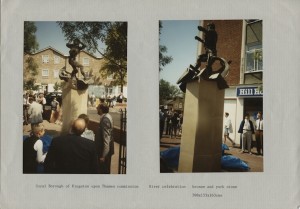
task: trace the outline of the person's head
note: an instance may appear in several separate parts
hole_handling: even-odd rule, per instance
[[[85,120],[81,118],[78,118],[74,120],[71,127],[71,132],[76,135],[79,136],[85,131],[86,125]]]
[[[109,107],[105,104],[99,104],[97,107],[97,111],[99,115],[101,115],[105,114],[109,112]]]
[[[41,98],[45,97],[43,96],[45,95],[41,93],[39,96]]]
[[[257,115],[257,117],[258,119],[262,119],[262,112],[258,112]]]
[[[31,96],[28,100],[30,104],[34,101],[34,98],[32,97]]]
[[[45,130],[43,124],[39,123],[41,124],[37,124],[33,125],[32,133],[37,137],[39,138],[43,136],[45,134]]]
[[[83,119],[84,119],[86,124],[86,126],[87,126],[89,122],[89,118],[88,115],[85,114],[81,114],[77,117]]]
[[[227,112],[225,112],[225,117],[228,117],[229,115],[229,113]]]
[[[245,117],[245,119],[249,120],[250,117],[248,112],[247,114],[246,112]]]
[[[54,96],[53,101],[57,101],[56,96],[55,98]]]

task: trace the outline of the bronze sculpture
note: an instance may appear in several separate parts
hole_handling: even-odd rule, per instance
[[[204,44],[205,49],[205,53],[200,55],[197,59],[196,66],[191,65],[182,75],[178,80],[177,83],[182,91],[185,92],[187,82],[197,79],[201,79],[211,81],[216,81],[219,89],[224,89],[229,87],[224,79],[228,74],[231,61],[228,62],[223,58],[217,56],[217,51],[216,46],[218,35],[216,31],[215,32],[215,27],[214,23],[207,23],[207,29],[203,28],[202,26],[198,26],[198,30],[203,32],[205,36],[203,40],[196,35],[195,39]],[[221,67],[218,69],[213,69],[213,65],[217,60]],[[206,67],[200,70],[199,69],[202,62],[207,62]]]
[[[76,89],[77,90],[84,90],[88,88],[88,84],[92,83],[93,81],[91,78],[86,76],[86,74],[83,69],[83,65],[79,63],[76,59],[77,56],[80,52],[82,50],[87,46],[83,43],[77,38],[73,40],[73,43],[70,42],[65,45],[69,48],[70,48],[69,53],[69,58],[68,60],[73,69],[71,73],[67,71],[66,72],[66,67],[62,68],[60,71],[59,75],[60,79],[66,81],[67,83],[70,79],[72,82],[72,88]],[[79,69],[81,74],[83,76],[83,80],[75,75],[78,73],[78,69]]]

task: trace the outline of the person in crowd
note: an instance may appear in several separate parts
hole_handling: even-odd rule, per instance
[[[99,131],[98,136],[96,139],[96,144],[99,156],[100,164],[100,173],[105,174],[110,174],[111,168],[111,158],[114,153],[114,148],[113,127],[113,120],[110,114],[109,113],[109,107],[105,104],[99,104],[97,108],[97,111],[100,116]]]
[[[259,155],[263,155],[263,123],[262,112],[258,112],[257,117],[255,129],[256,129],[255,132],[257,147],[257,154]]]
[[[178,127],[179,132],[178,135],[181,136],[182,134],[182,129],[183,119],[183,115],[181,112],[179,115],[179,129]]]
[[[117,102],[120,103],[124,102],[123,101],[123,93],[121,92],[117,98]]]
[[[171,118],[171,138],[173,138],[173,135],[176,140],[178,126],[179,122],[179,114],[176,112],[174,112],[173,116]]]
[[[96,99],[96,98],[93,92],[92,91],[92,95],[90,97],[90,102],[92,107],[94,107],[94,106]]]
[[[168,110],[167,112],[166,119],[166,135],[169,135],[171,137],[172,126],[172,122],[171,117],[172,119],[173,114],[172,110]]]
[[[43,163],[45,159],[47,153],[43,154],[43,143],[41,139],[41,137],[45,134],[45,130],[43,125],[41,124],[35,124],[34,126],[33,124],[32,134],[30,137],[26,138],[23,142],[23,173],[37,173],[38,165],[39,163]]]
[[[226,144],[226,139],[227,139],[231,142],[234,147],[235,143],[229,136],[230,133],[233,133],[233,130],[231,120],[229,117],[229,113],[227,112],[225,112],[224,128],[224,144]]]
[[[99,166],[97,156],[95,144],[92,140],[87,139],[81,136],[84,131],[86,127],[85,120],[81,118],[77,118],[72,122],[71,130],[69,134],[57,137],[52,140],[47,156],[45,160],[45,173],[73,174],[93,174],[98,173]]]
[[[43,108],[46,103],[46,100],[43,93],[40,93],[37,98],[37,102],[43,106]]]
[[[43,116],[42,118],[43,109],[42,105],[36,102],[33,97],[30,97],[29,100],[29,105],[28,112],[29,122],[31,125],[31,129],[33,132],[33,126],[35,125],[43,122]]]
[[[109,108],[111,105],[111,97],[112,96],[108,95],[106,101]]]
[[[86,127],[84,131],[81,136],[82,137],[89,139],[93,141],[95,141],[95,135],[93,131],[88,129],[89,119],[89,117],[85,114],[81,114],[77,117],[83,119],[84,119],[86,124]]]
[[[248,113],[246,113],[245,116],[244,120],[242,121],[241,122],[238,132],[243,134],[242,137],[243,140],[242,141],[243,144],[241,152],[243,153],[245,151],[246,147],[246,142],[247,144],[247,149],[249,154],[252,154],[251,150],[252,134],[254,134],[254,127],[252,122]]]
[[[112,102],[112,107],[116,106],[117,97],[114,95],[111,100]]]
[[[57,121],[59,112],[59,103],[56,98],[57,97],[54,97],[51,103],[51,110],[50,123],[55,123]]]
[[[162,105],[159,110],[159,117],[160,131],[160,139],[161,139],[163,134],[165,122],[165,117],[164,108]]]
[[[29,101],[28,102],[29,96],[28,96],[29,94],[27,93],[23,95],[23,125],[28,125],[29,121],[28,120],[28,115]]]

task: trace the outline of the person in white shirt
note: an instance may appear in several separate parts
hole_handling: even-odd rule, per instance
[[[225,112],[224,128],[224,144],[226,144],[226,140],[228,137],[229,142],[230,140],[233,146],[235,145],[235,143],[229,136],[229,134],[233,132],[232,125],[230,118],[228,117],[229,115],[229,113]]]
[[[257,146],[257,154],[259,155],[263,155],[263,124],[262,113],[260,112],[258,112],[257,117],[255,129],[255,133]]]
[[[42,116],[43,110],[43,106],[35,101],[34,102],[34,98],[30,97],[29,100],[29,106],[28,110],[29,122],[31,124],[31,128],[33,131],[33,126],[35,125],[43,122],[43,118]]]
[[[86,126],[84,131],[81,135],[81,137],[83,137],[89,139],[93,141],[95,141],[95,135],[93,131],[88,129],[89,119],[89,117],[85,114],[81,114],[77,117],[85,120],[85,122]]]
[[[33,125],[32,135],[23,141],[23,173],[37,173],[37,167],[39,163],[43,163],[46,157],[47,153],[43,154],[43,143],[41,139],[41,137],[45,134],[45,130],[43,125],[41,124],[37,124]]]

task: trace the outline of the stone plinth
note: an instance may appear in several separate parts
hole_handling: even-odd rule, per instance
[[[81,114],[87,114],[87,107],[88,93],[87,89],[85,90],[75,90],[71,88],[71,84],[71,80],[65,84],[62,91],[62,97],[63,119],[62,134],[68,133],[70,128],[71,122],[75,119]]]
[[[221,170],[222,142],[223,115],[224,103],[224,90],[219,90],[216,82],[202,80],[200,81],[192,81],[187,84],[185,100],[183,124],[182,129],[182,133],[179,164],[178,172],[218,172]]]

